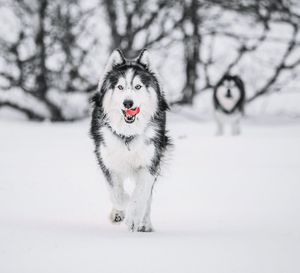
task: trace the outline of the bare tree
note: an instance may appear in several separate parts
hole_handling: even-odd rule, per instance
[[[199,63],[200,59],[200,52],[201,40],[200,29],[201,19],[199,15],[199,11],[201,4],[198,0],[192,0],[190,1],[185,1],[183,5],[183,18],[185,18],[182,27],[184,47],[185,63],[185,70],[186,80],[185,85],[182,92],[182,99],[177,103],[184,104],[191,104],[195,95],[197,91],[197,87],[196,82],[199,77],[199,72],[197,67]]]
[[[230,65],[223,75],[230,72],[231,68],[238,63],[245,53],[256,50],[261,44],[268,40],[267,35],[272,24],[283,24],[289,26],[291,30],[291,37],[286,42],[286,49],[279,58],[278,63],[274,65],[272,75],[266,79],[264,84],[260,87],[248,98],[247,102],[251,102],[261,96],[268,94],[273,91],[279,91],[280,89],[274,87],[279,79],[281,74],[288,71],[291,73],[297,68],[300,63],[300,59],[297,59],[289,64],[288,60],[297,50],[300,42],[299,38],[300,16],[296,11],[299,10],[299,5],[297,1],[287,0],[270,0],[266,1],[250,0],[244,2],[236,1],[218,1],[216,2],[225,9],[233,10],[245,16],[251,16],[255,18],[256,22],[261,24],[264,28],[264,32],[255,45],[251,47],[243,46],[239,52],[238,58]],[[241,39],[238,37],[230,36],[234,39]]]
[[[28,118],[38,120],[48,119],[54,121],[76,120],[81,116],[69,116],[65,115],[65,109],[49,95],[54,89],[57,93],[88,92],[94,90],[96,83],[88,80],[82,71],[82,67],[86,60],[89,50],[97,43],[97,39],[93,38],[88,45],[84,47],[80,44],[80,40],[85,34],[87,17],[94,11],[90,10],[83,10],[80,6],[78,0],[72,0],[63,2],[59,1],[42,0],[38,1],[30,0],[8,0],[2,4],[9,8],[14,15],[20,26],[17,38],[12,41],[3,37],[0,41],[1,57],[1,62],[5,65],[1,66],[0,77],[1,90],[7,90],[7,92],[14,90],[22,93],[23,97],[38,105],[43,111],[36,110],[39,107],[32,107],[21,101],[14,100],[14,98],[6,99],[0,98],[0,106],[6,106],[17,109],[25,114]],[[4,69],[11,66],[11,69]]]
[[[279,59],[278,64],[273,66],[273,73],[258,90],[255,90],[253,95],[249,97],[248,102],[250,102],[261,96],[278,89],[274,87],[283,72],[295,70],[300,63],[299,59],[292,63],[287,63],[288,59],[298,50],[297,46],[299,43],[298,38],[298,29],[300,25],[300,16],[295,12],[297,5],[296,1],[271,0],[263,1],[256,0],[236,1],[232,1],[212,0],[212,1],[201,0],[195,1],[185,1],[182,7],[184,16],[184,21],[192,26],[193,32],[188,32],[182,27],[183,34],[183,39],[186,70],[186,82],[182,92],[182,98],[172,104],[191,104],[195,95],[200,92],[213,89],[221,80],[241,63],[245,57],[259,49],[264,43],[269,41],[268,35],[272,24],[284,24],[290,26],[292,33],[290,40],[285,41],[287,46],[286,50]],[[217,65],[218,61],[213,58],[214,50],[213,41],[219,37],[224,37],[235,41],[237,48],[235,55],[220,74],[217,79],[212,80],[210,71]],[[255,38],[245,35],[235,34],[230,30],[230,26],[219,22],[220,14],[227,12],[235,12],[238,16],[252,18],[256,23],[256,28],[262,29],[260,37]],[[210,52],[207,56],[202,56],[203,41],[211,40],[212,42],[206,50]],[[220,10],[213,16],[210,11],[216,9]],[[202,85],[196,84],[201,78]]]
[[[84,8],[81,0],[60,1],[56,0],[2,0],[0,5],[9,9],[20,26],[11,39],[2,34],[0,40],[0,107],[10,107],[22,112],[30,119],[41,120],[48,119],[54,121],[76,120],[87,115],[87,108],[84,112],[68,114],[65,96],[86,94],[96,89],[98,70],[88,74],[89,60],[95,59],[92,49],[99,48],[99,33],[89,31],[89,23],[97,17],[96,13],[105,14],[107,25],[110,31],[109,37],[110,49],[121,48],[127,57],[135,57],[142,48],[158,48],[166,53],[170,44],[180,43],[182,50],[185,81],[181,92],[181,97],[173,104],[192,104],[196,94],[213,89],[225,75],[238,69],[246,58],[259,51],[263,45],[271,40],[270,33],[273,25],[288,25],[292,31],[290,37],[284,41],[285,49],[283,53],[278,54],[269,74],[260,85],[248,97],[248,103],[259,97],[281,89],[277,84],[284,73],[294,74],[300,65],[300,58],[295,57],[299,49],[300,24],[299,5],[296,0],[234,0],[230,1],[216,0],[189,0],[181,1],[169,0],[101,0],[91,8]],[[236,33],[232,31],[230,22],[221,20],[223,14],[229,13],[243,19],[250,18],[260,32],[256,37],[243,33]],[[230,49],[233,53],[230,60],[225,62],[216,56],[216,42],[223,38],[231,41],[235,44]]]
[[[129,1],[131,0],[102,0],[106,13],[111,35],[111,50],[118,48],[122,49],[126,56],[131,57],[135,57],[142,48],[149,48],[155,45],[171,35],[175,29],[179,27],[182,24],[183,20],[179,10],[180,5],[175,1],[156,0],[152,1],[148,0],[143,1],[139,0]]]

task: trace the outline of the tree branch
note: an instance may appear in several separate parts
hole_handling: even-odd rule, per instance
[[[278,65],[277,65],[273,74],[265,84],[264,86],[260,88],[257,92],[247,100],[247,102],[251,102],[256,99],[256,98],[266,94],[266,93],[270,92],[270,87],[275,84],[279,76],[284,70],[289,69],[289,66],[286,65],[286,61],[296,47],[296,40],[299,29],[298,25],[292,24],[293,29],[293,33],[287,48],[280,61]]]
[[[9,107],[17,110],[23,113],[31,120],[42,121],[46,119],[46,118],[40,115],[29,109],[12,102],[6,101],[0,101],[0,108],[3,107]]]

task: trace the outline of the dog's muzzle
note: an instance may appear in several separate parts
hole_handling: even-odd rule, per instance
[[[139,113],[140,112],[140,108],[139,107],[135,107],[137,108],[131,109],[133,108],[124,110],[122,108],[122,110],[124,117],[125,122],[130,124],[134,122],[136,118],[136,117]]]

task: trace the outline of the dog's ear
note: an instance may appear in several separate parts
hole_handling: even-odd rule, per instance
[[[103,72],[102,76],[99,81],[98,86],[98,88],[99,92],[102,87],[102,85],[107,74],[108,73],[116,66],[120,65],[125,64],[126,61],[122,52],[120,49],[115,49],[110,56],[108,61]]]
[[[151,55],[150,55],[148,50],[147,49],[143,49],[140,53],[136,60],[136,62],[140,64],[146,68],[149,71],[153,74],[154,74],[159,85],[162,90],[162,82],[158,72],[155,66],[155,65],[152,60]]]
[[[151,65],[149,53],[147,49],[143,49],[140,53],[137,59],[137,62],[149,69],[151,69]]]
[[[121,50],[119,49],[115,49],[110,56],[105,68],[105,74],[112,70],[115,66],[124,64],[126,62],[123,54]]]
[[[245,91],[245,88],[243,80],[238,76],[236,75],[234,76],[233,77],[233,78],[235,82],[235,83],[239,89],[243,92]]]

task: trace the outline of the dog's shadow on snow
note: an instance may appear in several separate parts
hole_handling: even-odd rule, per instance
[[[260,234],[264,236],[268,235],[262,230],[249,230],[245,229],[223,228],[186,228],[181,229],[179,228],[165,227],[159,228],[154,231],[149,233],[145,232],[130,232],[124,224],[118,225],[113,225],[109,223],[109,221],[101,223],[100,221],[98,222],[94,219],[91,221],[79,221],[54,219],[56,220],[47,220],[7,221],[5,222],[1,221],[1,226],[27,233],[28,232],[40,234],[52,235],[66,237],[66,236],[82,238],[83,237],[97,239],[112,239],[123,238],[128,239],[132,238],[161,239],[170,239],[175,238],[179,239],[198,238],[223,237],[234,237],[245,236],[245,234],[251,237],[251,234]]]

